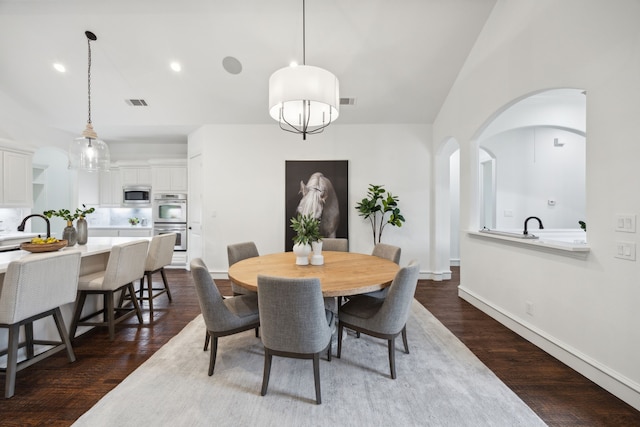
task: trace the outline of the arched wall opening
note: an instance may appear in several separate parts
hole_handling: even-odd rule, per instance
[[[586,93],[579,89],[554,89],[537,92],[518,99],[503,108],[492,117],[478,134],[473,144],[478,160],[477,182],[472,184],[472,189],[477,192],[476,208],[470,213],[473,220],[477,219],[479,230],[483,228],[514,233],[523,233],[525,219],[531,216],[539,217],[544,225],[544,232],[536,232],[554,240],[583,239],[586,243],[586,234],[580,230],[580,221],[586,221]]]

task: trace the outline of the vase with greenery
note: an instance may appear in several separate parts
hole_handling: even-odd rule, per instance
[[[311,252],[311,243],[321,241],[320,230],[320,221],[311,215],[306,215],[298,214],[297,216],[291,219],[291,223],[290,225],[296,234],[293,239],[294,245],[293,250],[296,255],[296,265],[307,265],[309,262],[308,257]]]
[[[359,216],[362,216],[365,220],[369,219],[371,226],[374,245],[381,242],[381,238],[384,228],[389,224],[400,228],[405,220],[398,207],[399,197],[393,196],[391,192],[386,191],[382,185],[376,185],[370,184],[366,197],[361,200],[356,206]]]
[[[88,225],[85,217],[95,211],[94,207],[87,208],[84,203],[82,205],[82,209],[78,208],[76,210],[75,215],[77,218],[76,224],[77,230],[77,242],[79,245],[83,245],[87,243],[88,239]]]
[[[59,209],[58,211],[52,210],[44,211],[43,213],[47,218],[56,217],[61,218],[66,221],[66,226],[63,230],[62,236],[62,240],[67,240],[67,246],[74,246],[77,242],[77,232],[73,225],[73,221],[77,218],[76,213],[71,213],[71,211],[67,209]]]

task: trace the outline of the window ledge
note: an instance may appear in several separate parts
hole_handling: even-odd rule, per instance
[[[508,236],[509,233],[499,234],[494,234],[490,232],[483,232],[470,230],[466,232],[469,236],[503,242],[507,244],[530,248],[536,250],[541,250],[564,253],[571,253],[577,255],[585,255],[590,252],[590,247],[587,243],[577,242],[569,242],[553,240],[552,234],[536,239],[526,239],[515,236]]]

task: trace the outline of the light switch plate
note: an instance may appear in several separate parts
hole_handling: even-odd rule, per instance
[[[636,260],[636,244],[633,242],[624,242],[618,241],[616,243],[615,256],[616,258],[634,261]]]
[[[632,233],[636,233],[636,215],[617,215],[615,223],[615,231]]]

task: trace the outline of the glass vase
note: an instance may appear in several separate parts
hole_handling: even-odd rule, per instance
[[[74,226],[73,228],[72,222],[68,221],[66,226],[63,230],[62,236],[62,240],[67,240],[67,246],[74,246],[77,242],[77,232],[75,228]]]
[[[88,239],[88,227],[86,219],[82,218],[79,218],[76,223],[77,231],[77,243],[80,245],[84,245],[87,243]]]

